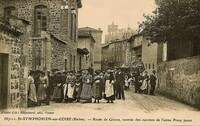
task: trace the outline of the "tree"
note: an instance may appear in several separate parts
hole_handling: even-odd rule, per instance
[[[155,11],[154,10],[152,15],[144,15],[146,19],[146,20],[142,22],[139,26],[139,31],[143,33],[151,42],[166,42],[171,43],[179,41],[184,42],[189,42],[187,41],[196,42],[200,40],[200,0],[155,0],[157,7]]]

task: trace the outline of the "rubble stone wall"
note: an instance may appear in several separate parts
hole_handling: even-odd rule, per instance
[[[173,97],[181,101],[189,104],[196,107],[200,108],[200,61],[200,56],[195,56],[197,57],[193,57],[181,59],[159,63],[158,68],[158,78],[159,82],[157,86],[157,91],[163,94],[168,96]]]

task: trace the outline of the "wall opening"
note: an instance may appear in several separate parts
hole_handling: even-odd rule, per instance
[[[0,53],[0,110],[8,108],[7,107],[8,91],[8,56],[9,55]]]

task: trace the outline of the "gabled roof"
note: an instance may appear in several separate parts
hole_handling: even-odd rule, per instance
[[[90,33],[82,31],[78,31],[78,38],[89,38],[94,42],[96,42],[94,38]]]
[[[92,31],[103,32],[103,31],[99,29],[100,30],[96,29],[86,26],[87,27],[78,28],[79,31]]]
[[[142,33],[138,33],[133,35],[128,39],[128,42],[130,42],[135,39],[135,38],[139,36],[143,36],[143,34]]]

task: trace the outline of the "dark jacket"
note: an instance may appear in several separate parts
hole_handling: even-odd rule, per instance
[[[122,71],[121,73],[117,72],[116,77],[116,83],[118,83],[120,85],[124,85],[125,83],[125,75]]]

